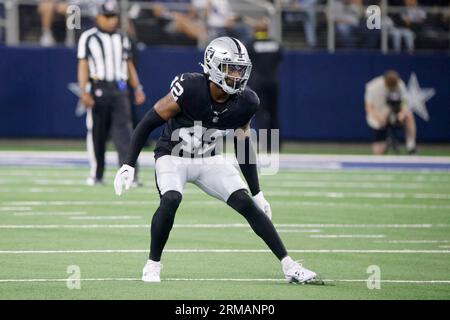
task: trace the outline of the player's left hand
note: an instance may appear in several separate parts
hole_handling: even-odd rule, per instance
[[[141,89],[139,89],[135,91],[135,101],[136,105],[141,105],[145,102],[146,98],[144,91]]]
[[[120,196],[121,195],[123,191],[123,186],[127,190],[130,188],[133,182],[135,169],[132,167],[128,165],[124,164],[118,171],[116,174],[114,182],[114,186],[116,195]]]
[[[258,207],[267,215],[270,220],[272,219],[272,213],[270,205],[266,199],[265,199],[263,194],[261,190],[259,193],[254,196],[253,195],[253,200]]]

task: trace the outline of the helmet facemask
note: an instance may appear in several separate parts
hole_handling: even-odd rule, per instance
[[[218,67],[219,71],[221,74],[221,86],[223,90],[229,94],[234,94],[245,89],[248,80],[250,75],[252,66],[248,63],[222,62]]]

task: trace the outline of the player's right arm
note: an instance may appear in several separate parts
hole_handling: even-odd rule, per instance
[[[95,102],[90,92],[89,73],[88,55],[87,54],[88,51],[87,44],[90,32],[92,31],[85,31],[80,37],[78,44],[77,52],[78,64],[78,70],[77,74],[78,82],[80,90],[80,98],[86,108],[91,108],[94,106]]]
[[[116,175],[114,183],[115,191],[117,195],[122,195],[123,185],[125,189],[129,189],[134,179],[134,169],[138,157],[148,137],[154,129],[158,128],[170,119],[176,116],[181,110],[174,98],[173,94],[169,93],[158,101],[151,110],[149,110],[140,122],[134,131],[132,136],[130,146],[125,163],[119,170]]]
[[[385,126],[387,122],[388,115],[389,114],[385,113],[378,112],[373,104],[369,102],[366,102],[365,105],[366,114],[371,117],[375,119],[381,126]]]
[[[84,105],[88,108],[92,108],[94,105],[94,100],[89,90],[88,91],[89,75],[89,68],[87,59],[79,59],[78,62],[78,81],[81,94],[80,97]]]
[[[138,157],[148,137],[154,129],[158,128],[170,119],[176,116],[181,110],[171,93],[169,93],[155,104],[152,109],[147,112],[134,131],[131,140],[130,147],[127,158],[125,163],[130,166],[134,167]]]

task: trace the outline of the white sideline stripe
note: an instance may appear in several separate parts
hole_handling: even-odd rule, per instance
[[[393,250],[373,249],[367,250],[339,249],[291,249],[288,251],[295,253],[352,253],[365,254],[369,253],[404,254],[422,253],[427,254],[445,254],[450,253],[450,250],[411,250],[407,249]],[[148,253],[148,249],[92,249],[90,250],[0,250],[0,254],[74,254],[78,253],[85,254],[108,253]],[[271,253],[271,251],[267,249],[167,249],[163,252],[170,253]]]
[[[310,238],[384,238],[387,236],[383,234],[369,235],[371,234],[350,234],[344,235],[346,234],[341,235],[331,234],[325,235],[327,234],[324,234],[320,235],[309,235]]]
[[[79,211],[76,211],[72,212],[14,212],[13,215],[16,216],[64,216],[79,215],[83,215],[87,214],[87,212]]]
[[[80,217],[76,216],[74,217],[69,217],[70,220],[130,220],[143,219],[143,217],[141,216],[90,216]]]
[[[275,224],[275,227],[286,228],[389,228],[398,229],[409,228],[413,229],[420,228],[432,228],[436,227],[443,228],[448,228],[450,225],[440,224],[435,225],[431,224]],[[90,224],[78,225],[74,224],[70,225],[48,225],[22,224],[20,225],[0,225],[0,229],[44,229],[67,228],[79,229],[90,228],[148,228],[151,226],[147,224]],[[241,224],[238,223],[234,224],[175,224],[173,228],[249,228],[249,224]]]
[[[164,279],[163,277],[162,282],[171,281],[214,282],[286,282],[286,279],[262,278],[170,278]],[[450,284],[450,280],[392,280],[379,280],[380,283],[414,284]],[[66,282],[70,279],[58,279],[0,279],[0,283],[41,282]],[[141,281],[141,278],[80,278],[81,281],[97,282],[114,281]],[[367,282],[367,279],[323,279],[324,282],[332,282],[363,283]]]

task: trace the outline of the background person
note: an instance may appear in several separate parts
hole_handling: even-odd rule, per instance
[[[378,155],[386,153],[388,145],[387,146],[388,129],[394,127],[404,127],[406,138],[406,148],[408,153],[412,154],[416,153],[416,126],[414,117],[405,100],[406,86],[396,71],[390,70],[383,75],[375,78],[366,84],[365,99],[366,121],[374,133],[373,153]]]
[[[282,58],[282,47],[279,42],[269,37],[269,20],[266,16],[256,21],[254,28],[255,32],[254,39],[248,46],[249,54],[252,61],[252,76],[249,81],[249,85],[258,95],[260,99],[260,106],[255,116],[259,129],[268,129],[267,151],[270,152],[272,143],[271,138],[270,129],[280,129],[279,116],[278,117],[279,80],[278,71]]]
[[[136,104],[143,104],[146,99],[135,68],[131,58],[131,45],[128,36],[118,30],[119,14],[117,3],[113,1],[106,1],[100,8],[97,17],[97,26],[86,31],[81,35],[78,46],[78,79],[80,88],[82,92],[82,102],[87,108],[87,126],[88,130],[87,141],[88,152],[90,157],[91,173],[87,180],[88,185],[103,184],[103,179],[105,164],[106,144],[110,134],[118,152],[119,159],[119,166],[123,164],[130,141],[132,130],[132,123],[130,101],[128,95],[127,80],[134,91]]]

